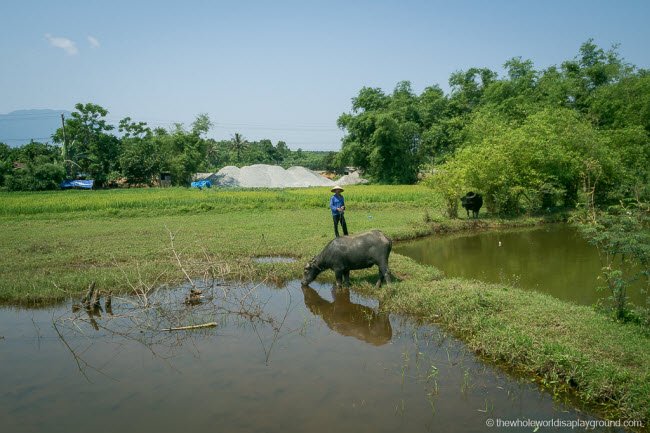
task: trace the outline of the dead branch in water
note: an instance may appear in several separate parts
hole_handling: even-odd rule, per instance
[[[86,295],[82,298],[81,303],[84,308],[89,308],[91,305],[91,300],[93,299],[95,286],[96,282],[94,280],[89,287],[89,289]]]
[[[185,275],[187,279],[194,289],[196,287],[193,281],[188,274],[181,263],[180,256],[177,252],[174,245],[174,240],[180,228],[175,232],[172,232],[166,225],[165,227],[169,233],[171,245],[171,250],[178,263],[179,266]]]
[[[172,266],[181,270],[185,280],[191,284],[189,298],[185,297],[188,285],[178,286],[179,290],[164,290],[171,285],[161,283],[161,278],[169,273],[168,269],[145,280],[139,263],[136,264],[137,273],[131,279],[113,256],[113,261],[124,276],[125,286],[131,289],[126,296],[113,296],[112,291],[104,291],[106,315],[102,316],[103,310],[92,306],[99,303],[100,291],[93,282],[80,304],[72,304],[72,312],[52,320],[61,340],[72,354],[82,373],[89,368],[102,372],[92,366],[84,359],[84,355],[96,341],[121,344],[131,342],[143,345],[156,357],[165,360],[174,356],[177,350],[194,346],[194,340],[204,338],[203,333],[178,333],[170,332],[197,329],[205,329],[219,326],[216,320],[236,317],[251,322],[258,332],[268,326],[273,330],[273,340],[279,338],[280,332],[285,332],[284,321],[289,310],[285,312],[284,318],[270,313],[266,307],[270,297],[261,296],[256,289],[274,279],[271,274],[260,276],[249,261],[241,260],[229,263],[214,255],[209,254],[207,248],[203,248],[203,259],[190,259],[181,251],[177,251],[178,232],[167,229],[169,233]],[[264,347],[265,357],[268,363],[270,348]],[[77,342],[71,338],[82,334],[85,338]],[[187,324],[207,322],[199,325]]]
[[[95,290],[93,295],[92,300],[91,307],[94,309],[99,309],[100,307],[101,290]]]
[[[218,326],[219,325],[215,322],[211,322],[211,323],[202,324],[198,325],[194,325],[179,327],[172,328],[160,329],[160,331],[176,331],[193,329],[206,328],[210,328]]]

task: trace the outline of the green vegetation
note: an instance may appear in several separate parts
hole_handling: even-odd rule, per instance
[[[647,201],[650,195],[650,76],[647,71],[625,63],[614,46],[609,52],[598,48],[590,40],[582,45],[577,57],[541,71],[535,70],[532,61],[515,58],[505,61],[506,77],[488,69],[472,68],[454,73],[448,81],[453,90],[446,96],[438,86],[427,87],[419,96],[413,92],[409,82],[399,82],[391,95],[378,88],[363,88],[352,100],[352,112],[341,115],[337,124],[347,132],[338,158],[341,163],[361,167],[371,180],[381,183],[414,183],[418,172],[434,172],[429,185],[446,198],[448,216],[457,217],[457,198],[470,190],[483,194],[486,206],[491,213],[510,215],[575,204],[588,167],[595,163],[602,169],[595,196],[598,204],[610,203],[631,196],[632,187],[637,184],[646,185],[639,191],[641,199]]]
[[[13,190],[49,190],[58,189],[62,181],[67,177],[61,162],[61,151],[55,146],[35,142],[31,142],[19,148],[11,148],[4,143],[0,143],[0,189]],[[23,164],[13,168],[15,162]]]
[[[603,259],[603,276],[616,306],[615,316],[516,288],[441,277],[439,272],[395,254],[390,261],[396,284],[378,291],[372,288],[376,271],[357,272],[353,277],[355,288],[379,298],[388,311],[416,314],[452,329],[480,354],[531,374],[555,391],[572,389],[586,402],[601,404],[613,415],[650,422],[650,362],[647,308],[640,312],[629,311],[625,289],[635,277],[648,281],[650,256],[649,215],[650,183],[650,75],[620,60],[615,48],[606,52],[587,41],[575,59],[537,72],[531,62],[516,58],[506,61],[507,77],[501,78],[488,69],[473,68],[452,74],[450,96],[433,85],[416,97],[407,81],[399,83],[391,96],[379,89],[363,88],[352,102],[352,113],[341,115],[337,124],[347,131],[340,154],[291,152],[283,142],[248,143],[240,134],[221,142],[204,138],[212,125],[207,115],[199,115],[189,131],[179,124],[169,131],[122,119],[118,139],[103,119],[107,111],[94,104],[77,104],[77,112],[66,123],[66,140],[58,130],[54,138],[63,148],[33,143],[16,150],[0,145],[0,187],[6,190],[54,189],[66,171],[87,173],[100,184],[124,176],[130,184],[152,184],[161,171],[171,172],[174,185],[187,185],[193,173],[236,163],[317,164],[339,173],[346,164],[359,166],[374,182],[387,184],[414,183],[420,171],[432,171],[424,186],[346,186],[347,220],[353,234],[379,228],[397,240],[443,231],[536,223],[535,212],[579,207],[575,219]],[[128,292],[131,284],[176,284],[184,279],[170,248],[170,235],[177,233],[174,246],[192,277],[200,277],[215,263],[232,270],[247,269],[263,280],[271,268],[278,278],[299,278],[305,259],[318,252],[333,237],[327,189],[259,190],[170,188],[108,191],[0,193],[0,301],[46,302],[80,293],[94,280],[100,288]],[[489,220],[458,219],[458,198],[470,189],[484,194]],[[301,259],[295,263],[252,263],[254,256],[285,255]],[[498,219],[524,213],[528,216],[510,220]],[[26,166],[11,167],[16,160]]]
[[[58,189],[64,179],[80,176],[95,180],[95,188],[106,187],[112,182],[124,179],[130,185],[150,185],[158,184],[160,173],[170,173],[172,186],[188,186],[196,172],[214,172],[228,165],[273,164],[285,167],[299,165],[315,170],[331,167],[332,156],[327,152],[291,151],[282,140],[274,146],[268,139],[248,143],[238,132],[230,141],[219,141],[205,138],[213,124],[206,114],[199,114],[188,131],[182,124],[175,124],[168,130],[159,127],[152,131],[144,122],[135,122],[129,117],[122,119],[117,128],[121,136],[113,135],[116,128],[104,119],[109,112],[98,104],[76,104],[76,110],[65,123],[65,135],[63,128],[59,128],[51,138],[60,146],[35,142],[13,149],[0,142],[0,191],[37,191]]]
[[[4,259],[0,267],[0,301],[34,301],[64,298],[65,294],[54,286],[70,291],[83,291],[93,278],[105,288],[127,290],[124,272],[132,280],[137,279],[139,270],[150,276],[165,273],[165,281],[178,281],[179,273],[169,266],[169,234],[166,229],[175,230],[182,226],[182,234],[178,238],[183,249],[193,245],[185,254],[189,259],[200,260],[204,258],[204,249],[227,260],[250,260],[252,252],[264,237],[264,242],[258,254],[284,254],[300,257],[309,255],[314,245],[318,245],[332,236],[331,218],[327,204],[331,195],[329,188],[318,188],[283,190],[246,190],[214,189],[201,191],[183,188],[139,189],[21,193],[0,193],[0,242]],[[358,228],[393,227],[394,231],[404,231],[410,226],[414,230],[426,230],[419,226],[425,208],[439,208],[427,188],[416,186],[375,187],[361,185],[346,188],[346,197],[354,206],[355,212],[350,214],[351,223]],[[296,239],[308,239],[298,246]]]
[[[89,217],[88,212],[96,213],[100,216],[130,216],[137,217],[202,212],[229,213],[237,210],[250,209],[324,209],[331,195],[329,188],[275,189],[214,188],[201,190],[182,188],[151,188],[90,191],[71,191],[24,193],[0,193],[0,216],[14,216],[41,215],[45,218],[52,217],[56,214],[67,213],[63,217],[76,219]],[[430,206],[434,205],[436,199],[427,188],[419,186],[387,186],[379,188],[371,186],[359,185],[346,187],[345,197],[355,202],[356,209],[372,209],[375,204],[393,209],[405,204],[408,208]]]
[[[432,172],[423,182],[444,199],[446,216],[457,219],[459,198],[469,191],[480,192],[490,215],[511,216],[579,207],[590,209],[579,218],[583,234],[597,249],[602,260],[604,280],[616,306],[615,318],[648,323],[649,307],[633,314],[627,304],[626,287],[637,278],[648,282],[650,241],[648,218],[650,193],[650,73],[627,63],[619,56],[616,46],[605,52],[590,41],[583,43],[576,58],[542,70],[535,70],[532,61],[515,58],[505,61],[506,76],[502,77],[489,69],[473,68],[455,73],[450,77],[451,93],[447,96],[436,86],[426,88],[420,96],[414,94],[408,82],[399,82],[391,96],[376,88],[363,88],[352,101],[352,112],[339,116],[338,125],[347,131],[338,160],[361,167],[371,179],[381,183],[408,183],[414,181],[419,170]],[[588,203],[579,203],[579,199],[586,196]]]
[[[605,212],[594,205],[595,185],[590,188],[585,208],[576,216],[575,220],[583,235],[597,250],[602,269],[602,279],[607,286],[599,288],[610,293],[609,299],[613,304],[613,317],[618,320],[636,322],[650,330],[650,207],[637,198],[611,206]],[[642,283],[641,293],[645,296],[645,305],[635,306],[628,302],[627,290],[631,284],[639,279]]]
[[[7,193],[0,195],[0,251],[4,258],[0,267],[0,298],[4,301],[41,302],[83,293],[93,280],[100,288],[128,292],[131,284],[175,284],[185,279],[170,251],[170,231],[176,232],[175,249],[180,253],[186,270],[194,277],[201,277],[211,263],[231,270],[235,276],[241,268],[263,280],[270,272],[280,279],[300,278],[305,260],[317,253],[332,237],[331,217],[326,204],[330,193],[327,188],[264,191],[194,190],[174,188],[126,190],[25,193]],[[554,391],[571,389],[587,402],[605,404],[612,415],[649,421],[650,361],[648,334],[636,325],[617,322],[591,308],[566,303],[538,293],[473,281],[442,279],[439,271],[395,254],[390,261],[396,284],[375,291],[376,270],[353,272],[353,288],[381,299],[383,307],[390,311],[413,314],[446,325],[486,358],[504,362],[522,372],[533,374]],[[423,186],[358,186],[346,188],[348,224],[354,233],[380,228],[397,240],[438,232],[537,223],[535,218],[467,220],[443,218],[443,201]],[[296,263],[253,263],[253,256],[296,256]],[[320,279],[332,281],[332,272],[324,272]]]
[[[640,191],[642,200],[647,200],[650,191],[650,73],[627,63],[619,56],[616,45],[606,52],[588,40],[581,46],[576,58],[537,71],[531,61],[516,57],[505,62],[506,75],[500,78],[496,72],[483,68],[472,68],[452,74],[449,81],[452,91],[447,95],[436,85],[428,86],[419,96],[414,93],[408,81],[399,82],[391,95],[381,89],[364,87],[352,101],[352,109],[338,118],[337,125],[346,132],[340,153],[291,151],[282,140],[274,145],[267,139],[249,143],[239,132],[228,140],[206,139],[213,124],[206,114],[199,114],[188,130],[180,123],[167,130],[160,128],[152,130],[143,122],[134,122],[128,117],[119,121],[120,138],[113,133],[116,128],[105,121],[108,111],[96,104],[77,104],[71,118],[66,120],[65,138],[61,127],[53,136],[54,142],[62,145],[59,156],[36,159],[25,155],[9,157],[7,147],[0,149],[0,188],[7,190],[43,190],[57,184],[63,166],[69,174],[80,172],[95,180],[98,188],[110,181],[125,178],[131,185],[154,184],[160,172],[170,172],[173,185],[187,186],[195,171],[215,171],[227,165],[274,164],[285,166],[300,165],[313,169],[323,169],[340,174],[347,165],[359,167],[371,181],[384,184],[413,184],[423,172],[436,173],[430,184],[448,199],[448,215],[455,217],[453,198],[460,191],[472,190],[482,193],[489,211],[505,215],[574,204],[588,167],[595,162],[603,169],[596,193],[598,204],[610,203],[630,196],[630,187],[637,182],[646,186]],[[24,162],[28,167],[12,171],[12,162]]]

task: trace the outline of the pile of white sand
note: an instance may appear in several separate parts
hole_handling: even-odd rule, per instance
[[[367,179],[362,179],[359,174],[360,173],[356,172],[356,171],[348,175],[346,175],[340,178],[336,183],[338,186],[350,185],[368,183]]]
[[[319,186],[350,185],[369,182],[361,178],[357,172],[342,177],[338,182],[334,182],[310,170],[300,166],[291,167],[286,170],[279,166],[262,164],[257,164],[240,168],[233,166],[227,166],[215,173],[197,173],[196,180],[208,180],[216,187],[243,187],[276,188],[304,187]]]
[[[314,172],[303,167],[298,166],[292,167],[286,170],[279,166],[275,166],[262,164],[257,164],[240,168],[233,166],[227,166],[223,168],[216,173],[203,173],[197,174],[197,180],[209,180],[215,187],[248,187],[271,188],[305,187],[316,186],[332,186],[335,184],[330,180],[321,176]]]

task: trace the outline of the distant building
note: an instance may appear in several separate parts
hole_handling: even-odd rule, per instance
[[[171,186],[172,178],[171,173],[169,172],[161,172],[159,176],[159,185],[162,187],[166,187]]]

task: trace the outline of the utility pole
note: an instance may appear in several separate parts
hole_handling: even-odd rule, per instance
[[[63,149],[64,167],[66,167],[66,171],[69,177],[70,173],[70,169],[68,161],[68,152],[66,140],[65,126],[64,115],[65,114],[61,113],[62,126],[63,136]]]

